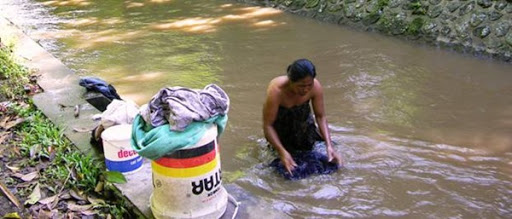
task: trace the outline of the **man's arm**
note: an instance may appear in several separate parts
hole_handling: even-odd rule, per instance
[[[273,126],[272,126],[276,118],[279,107],[279,101],[277,91],[273,90],[273,89],[270,85],[267,91],[267,98],[263,108],[263,128],[265,137],[269,142],[278,152],[280,156],[281,161],[289,173],[292,174],[292,171],[297,165],[291,156],[286,150],[283,146]]]
[[[316,121],[318,125],[320,133],[325,141],[328,159],[330,162],[333,161],[341,165],[342,161],[340,155],[335,152],[333,148],[328,127],[328,123],[326,118],[323,97],[323,90],[322,86],[319,81],[315,79],[314,84],[313,90],[312,103]]]

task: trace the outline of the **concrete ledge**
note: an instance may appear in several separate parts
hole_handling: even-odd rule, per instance
[[[73,74],[64,64],[47,52],[27,36],[13,24],[4,18],[0,16],[0,37],[8,43],[14,43],[14,52],[17,57],[22,57],[21,63],[31,69],[35,69],[41,75],[37,82],[44,92],[33,96],[33,100],[35,104],[51,121],[62,129],[64,133],[82,152],[87,153],[93,152],[89,140],[89,133],[81,133],[73,131],[73,128],[94,128],[95,125],[91,115],[101,113],[85,101],[82,96],[86,89],[78,85],[79,77]],[[76,119],[74,116],[74,105],[80,105],[80,115]],[[68,106],[63,108],[60,105]]]
[[[25,60],[17,60],[30,69],[36,69],[41,75],[37,82],[45,92],[33,96],[33,101],[37,108],[45,114],[51,121],[62,129],[65,136],[83,153],[88,154],[90,153],[98,157],[103,158],[103,154],[89,143],[91,135],[90,132],[76,132],[72,129],[93,129],[96,125],[91,116],[101,113],[101,112],[85,101],[84,95],[86,90],[78,84],[80,78],[76,75],[60,61],[47,52],[39,45],[32,40],[27,36],[12,23],[4,18],[0,16],[0,37],[7,43],[14,43],[14,54]],[[146,176],[146,179],[129,179],[129,183],[121,185],[116,185],[119,192],[125,196],[127,200],[136,206],[135,212],[148,218],[152,218],[149,206],[143,202],[149,203],[149,199],[139,194],[151,194],[152,189],[151,178],[151,174],[144,173],[138,176]],[[75,119],[74,112],[74,106],[80,105],[80,115]],[[66,106],[63,109],[60,105]],[[149,165],[145,165],[147,170]]]
[[[0,38],[7,43],[15,43],[14,52],[17,57],[21,57],[25,60],[17,60],[29,68],[38,70],[41,75],[37,83],[43,88],[44,92],[34,96],[33,100],[37,108],[43,112],[51,121],[62,129],[66,137],[83,153],[91,153],[103,159],[105,155],[90,144],[91,132],[76,132],[72,129],[91,129],[97,126],[91,116],[102,113],[86,101],[86,89],[79,85],[80,78],[76,75],[60,61],[45,50],[26,35],[12,23],[0,16]],[[150,207],[150,196],[153,190],[151,168],[149,160],[145,160],[141,169],[133,173],[125,175],[128,182],[124,184],[116,184],[116,188],[124,197],[136,207],[135,211],[143,217],[153,218]],[[237,218],[253,218],[258,219],[262,217],[269,218],[290,218],[281,212],[272,211],[272,203],[261,199],[235,184],[222,184],[236,201],[243,202],[237,210]],[[228,207],[222,218],[233,218],[235,208],[233,202],[229,202]],[[80,105],[80,116],[75,119],[74,110],[75,105]],[[62,109],[61,105],[67,106]]]

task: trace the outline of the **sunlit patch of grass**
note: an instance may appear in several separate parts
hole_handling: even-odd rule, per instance
[[[28,78],[29,73],[28,69],[14,62],[14,59],[9,47],[1,47],[0,50],[0,93],[4,94],[5,97],[9,98],[13,98],[20,95],[23,95],[25,91],[24,90],[23,85],[28,83]]]
[[[59,148],[55,146],[67,147],[71,144],[69,142],[64,140],[63,133],[54,125],[48,121],[40,111],[31,111],[27,118],[28,118],[29,122],[25,122],[21,127],[21,133],[22,139],[21,146],[21,150],[26,157],[35,151],[37,151],[38,157],[44,157],[49,158],[51,150]],[[41,148],[36,149],[35,146],[39,146]]]
[[[63,154],[59,158],[62,160],[56,159],[56,161],[61,161],[66,166],[72,166],[76,172],[76,177],[74,180],[70,180],[70,186],[74,187],[86,192],[92,192],[96,186],[99,180],[99,176],[100,176],[104,168],[104,163],[97,159],[92,157],[92,155],[84,155],[79,152],[75,151],[70,154]]]
[[[16,197],[31,198],[33,192],[30,185],[40,185],[46,195],[58,194],[65,188],[76,190],[87,195],[98,195],[107,199],[93,208],[99,211],[98,218],[108,218],[107,215],[112,215],[116,218],[124,218],[129,217],[125,201],[119,198],[123,194],[117,194],[112,183],[104,180],[104,173],[105,167],[104,162],[94,157],[90,154],[86,155],[81,154],[63,134],[62,130],[46,118],[41,111],[37,110],[25,93],[19,97],[9,99],[10,103],[2,114],[6,113],[9,117],[21,118],[20,123],[3,132],[10,132],[11,138],[3,142],[14,152],[3,157],[15,162],[17,167],[21,168],[20,172],[27,171],[39,171],[39,177],[22,183],[17,179],[7,177],[2,180],[8,185],[17,187]],[[19,81],[28,81],[28,71],[14,62],[9,48],[0,48],[0,54],[2,83],[12,84],[11,91],[19,88],[23,89],[23,84]],[[0,90],[0,96],[8,96],[5,90]],[[104,185],[101,190],[97,190],[99,183]],[[37,200],[29,205],[36,205]]]
[[[94,189],[98,182],[98,178],[104,168],[103,162],[96,159],[89,155],[84,155],[77,151],[71,151],[72,145],[70,141],[66,138],[61,130],[47,119],[41,112],[36,110],[32,107],[14,107],[14,111],[19,115],[25,116],[29,122],[24,122],[20,128],[19,133],[22,137],[21,148],[22,155],[36,161],[42,159],[51,160],[51,153],[55,153],[55,159],[50,167],[44,171],[48,171],[50,178],[55,179],[64,179],[70,171],[76,170],[76,175],[73,179],[69,180],[69,188],[77,188],[84,191],[89,192]]]

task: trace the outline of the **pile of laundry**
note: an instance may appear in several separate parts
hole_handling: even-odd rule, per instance
[[[139,107],[133,101],[121,99],[114,87],[100,79],[91,77],[80,79],[80,85],[86,87],[88,91],[100,92],[111,101],[101,115],[99,124],[92,132],[91,141],[92,145],[102,146],[101,133],[110,126],[125,124],[132,124],[132,136],[131,143],[133,148],[140,156],[155,160],[174,151],[196,144],[212,124],[217,125],[219,135],[222,133],[227,123],[230,100],[228,96],[219,86],[212,84],[205,86],[202,90],[179,87],[172,87],[162,88],[148,103]]]
[[[222,133],[227,123],[227,114],[229,110],[229,98],[225,92],[218,86],[214,84],[210,84],[201,90],[196,90],[180,87],[163,88],[155,95],[147,105],[143,105],[140,110],[140,115],[137,115],[133,123],[132,142],[132,146],[137,152],[141,156],[154,160],[173,152],[196,144],[212,124],[216,124],[218,128],[218,135]]]

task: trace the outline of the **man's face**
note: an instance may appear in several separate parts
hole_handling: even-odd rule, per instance
[[[300,96],[304,96],[310,92],[313,87],[314,81],[314,79],[310,76],[306,76],[308,77],[299,80],[295,82],[292,82],[292,86],[293,92],[300,95]]]

